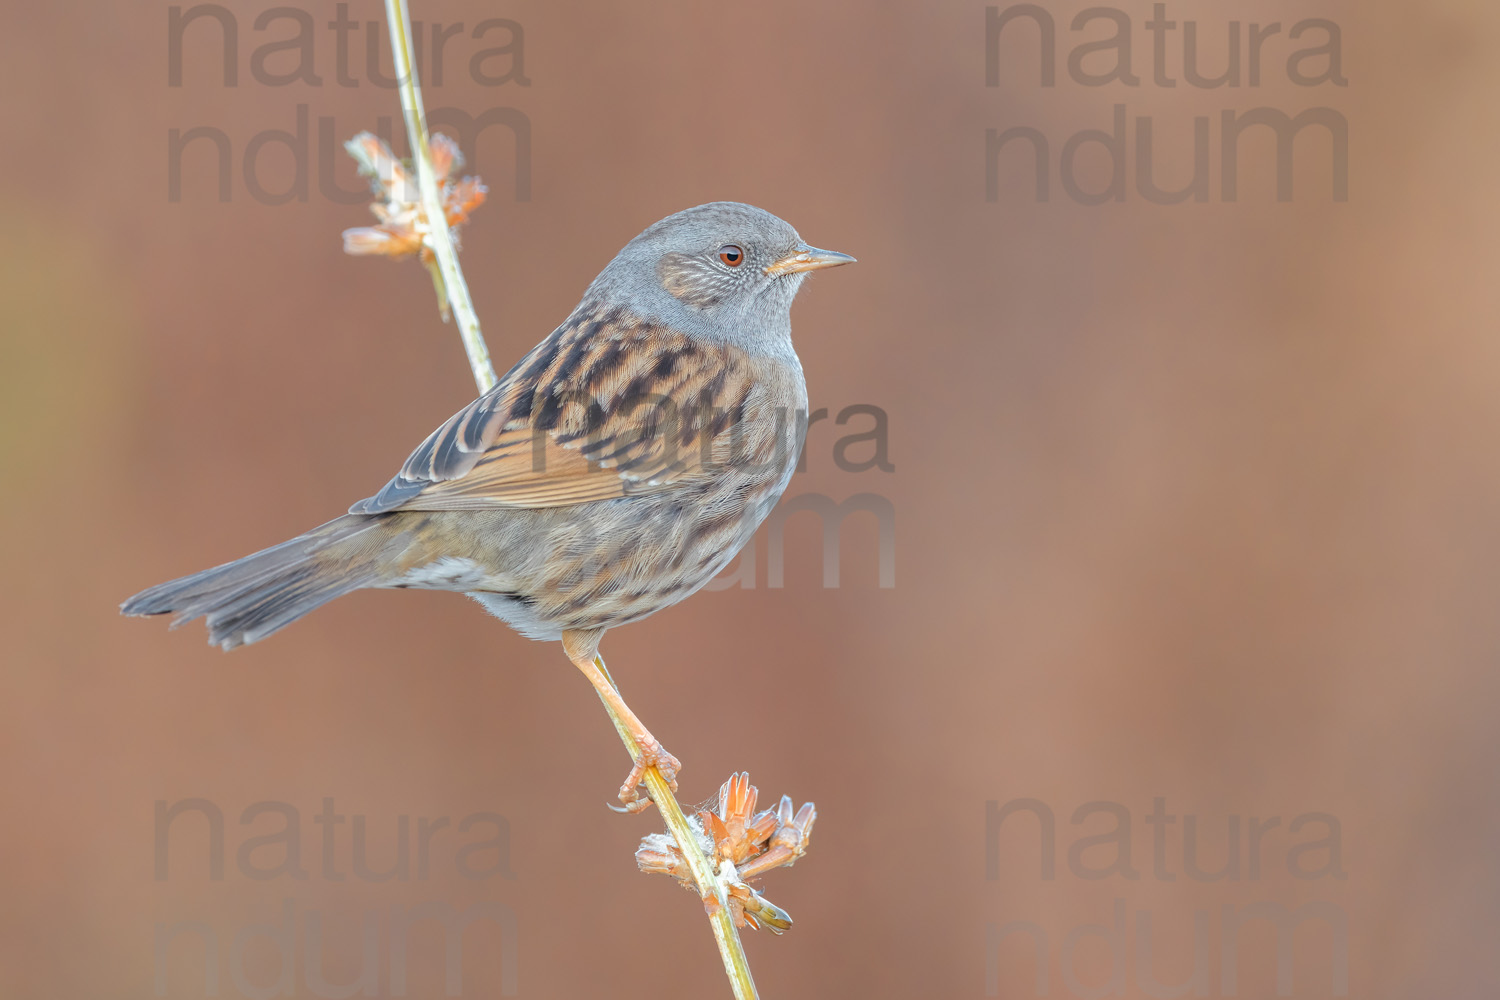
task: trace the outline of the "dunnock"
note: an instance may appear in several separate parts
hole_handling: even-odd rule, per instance
[[[205,616],[211,641],[227,649],[260,640],[333,599],[360,588],[420,588],[465,592],[528,638],[561,640],[568,656],[625,721],[644,751],[619,792],[628,808],[646,806],[636,787],[646,766],[657,766],[671,783],[680,767],[619,697],[595,658],[605,630],[643,618],[698,591],[736,555],[782,494],[792,476],[805,429],[806,388],[791,340],[789,308],[807,272],[853,261],[848,255],[809,248],[787,222],[751,205],[720,201],[668,216],[630,241],[589,287],[574,312],[483,395],[460,411],[423,442],[388,485],[344,515],[289,541],[230,563],[147,589],[121,606],[128,615],[178,614],[174,625]]]

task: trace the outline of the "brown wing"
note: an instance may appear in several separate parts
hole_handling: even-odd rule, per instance
[[[388,511],[552,507],[613,498],[660,488],[706,472],[708,466],[760,448],[740,435],[756,381],[755,364],[734,348],[697,343],[681,333],[616,310],[581,311],[532,350],[495,387],[449,419],[414,451],[399,473],[379,493],[351,507],[351,514]]]

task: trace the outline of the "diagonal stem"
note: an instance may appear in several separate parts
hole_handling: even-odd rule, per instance
[[[427,126],[413,54],[412,31],[407,0],[385,0],[385,4],[402,107],[427,227],[426,238],[435,256],[440,280],[440,294],[444,294],[456,320],[471,368],[481,393],[493,388],[497,379],[464,276],[462,272],[435,177]]]
[[[688,864],[701,897],[704,901],[725,968],[737,1000],[759,1000],[739,934],[728,906],[726,892],[709,859],[704,855],[689,823],[666,780],[653,765],[644,770],[644,779],[651,797]],[[634,762],[641,757],[641,749],[622,720],[601,694],[600,699]],[[618,689],[601,656],[596,655],[594,662],[609,683]]]

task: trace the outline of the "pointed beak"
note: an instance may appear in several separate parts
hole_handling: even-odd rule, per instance
[[[764,269],[766,274],[776,276],[827,268],[855,262],[854,257],[838,252],[818,249],[800,243],[790,254],[772,263]]]

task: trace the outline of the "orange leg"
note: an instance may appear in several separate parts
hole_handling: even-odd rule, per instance
[[[641,812],[652,801],[638,790],[647,768],[656,767],[674,792],[677,788],[676,777],[682,766],[679,760],[666,751],[623,700],[605,672],[598,648],[604,630],[564,632],[562,639],[564,648],[571,661],[582,671],[623,724],[641,751],[618,794],[627,812]]]

